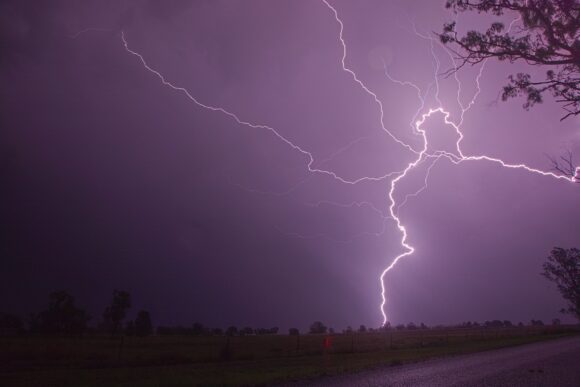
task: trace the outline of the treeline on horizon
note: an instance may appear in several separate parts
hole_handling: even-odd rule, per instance
[[[92,318],[86,311],[76,305],[74,297],[68,292],[64,290],[50,292],[48,308],[38,313],[31,313],[26,321],[18,316],[0,312],[0,336],[35,335],[64,335],[107,334],[113,336],[132,336],[145,337],[153,334],[162,335],[221,336],[276,335],[281,333],[278,327],[262,328],[228,326],[226,329],[208,327],[197,321],[189,326],[158,326],[155,330],[153,325],[150,312],[146,310],[139,310],[135,319],[126,320],[127,313],[131,307],[131,297],[128,291],[114,290],[109,305],[106,307],[96,325],[88,325]],[[502,328],[525,327],[522,322],[515,324],[508,320],[493,320],[481,323],[469,321],[449,326],[438,325],[434,327],[429,327],[423,323],[417,324],[413,323],[392,325],[388,322],[385,326],[378,328],[367,328],[364,324],[355,329],[349,326],[339,332],[319,321],[312,322],[306,333],[311,334],[359,334],[397,330],[410,330],[452,328]],[[531,320],[527,326],[545,326],[544,322],[540,320]],[[298,328],[290,328],[286,334],[296,336],[302,334]],[[551,325],[560,325],[561,321],[557,317],[551,321]]]

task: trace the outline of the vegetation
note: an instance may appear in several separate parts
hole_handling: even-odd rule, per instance
[[[138,314],[133,325],[134,325],[135,335],[141,337],[145,337],[151,335],[153,332],[153,327],[150,316],[149,312],[144,310],[140,310]]]
[[[41,312],[37,315],[32,315],[30,322],[30,331],[34,333],[53,334],[70,334],[81,333],[86,330],[87,324],[90,319],[89,315],[83,310],[77,307],[74,299],[70,294],[63,290],[52,292],[49,296],[49,305],[47,310]]]
[[[576,248],[566,249],[555,247],[543,265],[543,271],[542,275],[556,284],[559,291],[567,303],[567,307],[561,310],[563,313],[567,313],[573,315],[580,321],[580,250]]]
[[[112,335],[118,334],[121,330],[122,323],[126,316],[127,311],[131,306],[131,298],[129,293],[125,291],[115,290],[114,289],[110,305],[105,310],[103,314],[103,328],[109,330]]]
[[[565,112],[562,120],[580,113],[580,42],[578,38],[580,31],[580,1],[573,0],[447,0],[446,6],[457,12],[475,11],[481,13],[490,13],[495,16],[500,16],[507,12],[518,15],[519,21],[523,27],[510,30],[502,22],[493,22],[485,32],[469,31],[463,38],[457,35],[455,22],[445,24],[440,38],[443,43],[454,46],[460,63],[459,68],[469,64],[478,64],[492,57],[502,61],[523,61],[531,65],[547,67],[545,80],[534,80],[530,74],[520,73],[509,76],[509,83],[503,89],[502,100],[518,96],[526,96],[525,109],[543,101],[543,95],[548,93],[554,96],[557,102],[561,103]]]
[[[316,321],[310,325],[310,333],[313,334],[322,334],[326,333],[328,329],[323,323],[319,321]]]
[[[19,317],[0,313],[0,379],[3,385],[56,385],[69,386],[173,385],[258,384],[282,382],[366,369],[378,366],[390,366],[437,357],[462,354],[523,344],[580,333],[580,326],[563,325],[557,318],[548,326],[540,320],[532,320],[526,325],[505,320],[493,320],[480,323],[468,321],[453,327],[433,327],[412,323],[374,328],[361,325],[356,329],[348,327],[338,334],[319,320],[310,325],[308,334],[301,334],[297,328],[290,328],[287,334],[279,334],[279,327],[265,328],[239,327],[211,328],[197,322],[188,327],[157,327],[155,336],[151,315],[147,310],[138,310],[135,319],[123,324],[131,304],[129,292],[115,290],[100,322],[93,328],[88,325],[89,315],[76,305],[73,297],[64,290],[50,293],[48,308],[29,319],[27,328]],[[552,277],[571,270],[558,267],[578,258],[578,250],[555,249],[549,262],[545,267]]]
[[[472,323],[459,327],[375,330],[359,333],[288,335],[257,335],[219,336],[208,333],[201,335],[160,335],[145,337],[112,337],[107,334],[87,334],[83,336],[31,336],[0,338],[0,378],[4,385],[115,386],[142,385],[147,386],[247,384],[251,385],[281,382],[360,370],[378,366],[393,366],[437,357],[462,354],[522,344],[580,333],[579,328],[570,326],[549,326],[495,327]]]

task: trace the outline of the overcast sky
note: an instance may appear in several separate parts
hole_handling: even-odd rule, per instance
[[[339,39],[340,27],[331,9],[319,1],[7,1],[0,4],[0,176],[0,304],[3,311],[25,314],[45,307],[50,290],[68,288],[97,320],[115,287],[132,292],[134,309],[150,309],[155,324],[190,324],[196,320],[212,326],[305,326],[317,319],[338,329],[357,324],[381,325],[381,272],[403,251],[395,222],[382,216],[388,212],[391,178],[349,185],[308,169],[309,158],[266,129],[243,126],[224,113],[205,109],[164,84],[122,45],[121,30],[129,46],[173,84],[187,89],[200,103],[226,109],[243,121],[268,126],[314,157],[312,167],[331,171],[349,181],[403,170],[415,156],[382,130],[379,105],[342,67],[343,48]],[[470,320],[510,319],[515,322],[558,317],[563,303],[553,285],[540,276],[541,264],[553,246],[580,247],[580,185],[480,161],[455,165],[443,158],[431,168],[427,188],[407,201],[398,213],[416,253],[401,260],[386,276],[387,314],[393,323],[447,324]],[[421,104],[414,87],[393,82],[384,75],[383,61],[393,79],[414,82],[425,100],[423,113],[438,106],[434,73],[452,66],[446,51],[427,38],[455,17],[438,1],[331,1],[344,25],[346,64],[383,104],[385,129],[416,148],[422,144],[409,125]],[[462,150],[469,155],[485,155],[549,171],[547,155],[558,155],[568,148],[580,155],[580,121],[574,117],[561,122],[562,108],[550,99],[529,111],[522,110],[523,99],[502,102],[497,97],[509,74],[528,69],[521,65],[489,61],[481,76],[478,100],[464,116]],[[422,126],[436,149],[453,149],[457,134],[435,113]],[[459,122],[457,79],[439,77],[439,100],[454,122]],[[394,196],[398,203],[421,187],[430,162],[421,164],[398,183]],[[466,106],[476,91],[475,77],[480,68],[461,69],[459,98]],[[484,27],[492,20],[483,15],[459,16],[459,30]]]

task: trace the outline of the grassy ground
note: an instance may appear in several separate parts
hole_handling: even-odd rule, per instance
[[[60,338],[21,337],[17,338],[0,338],[0,384],[11,386],[122,386],[253,385],[267,384],[361,370],[378,366],[396,365],[439,357],[469,353],[551,339],[580,333],[577,327],[527,327],[503,329],[438,329],[384,332],[331,336],[331,347],[324,347],[324,336],[306,335],[295,337],[281,335],[233,337],[229,339],[225,337],[196,337],[182,336],[112,339],[104,337]]]

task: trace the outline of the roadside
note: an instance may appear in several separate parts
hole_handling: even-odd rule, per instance
[[[379,386],[528,386],[547,386],[574,387],[579,385],[580,375],[580,337],[578,336],[520,346],[441,359],[435,359],[424,362],[397,367],[383,367],[354,374],[346,374],[300,382],[291,385],[300,386],[364,386],[368,387]]]
[[[322,335],[303,335],[299,339],[284,335],[236,337],[226,341],[229,351],[228,358],[223,358],[224,337],[178,337],[172,338],[154,337],[124,341],[122,348],[114,341],[105,338],[55,339],[27,337],[14,339],[7,345],[0,346],[1,355],[0,378],[5,386],[42,386],[47,385],[70,386],[106,386],[255,385],[283,383],[327,376],[350,374],[362,371],[425,361],[431,359],[454,356],[556,339],[578,335],[578,326],[529,330],[463,330],[451,329],[384,332],[333,336],[330,348],[320,349],[329,342]],[[297,339],[301,346],[296,350]]]

